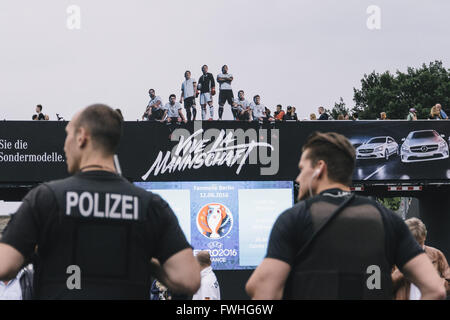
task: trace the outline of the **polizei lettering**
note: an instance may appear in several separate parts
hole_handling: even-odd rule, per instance
[[[126,195],[111,193],[102,193],[83,191],[85,192],[73,191],[66,191],[66,215],[71,216],[112,219],[134,220],[138,220],[139,204],[139,198],[135,196]]]
[[[142,177],[143,181],[147,179],[152,172],[156,177],[158,174],[171,173],[178,171],[183,171],[187,168],[190,169],[198,169],[204,166],[208,167],[225,165],[229,167],[238,164],[236,174],[239,174],[245,162],[249,159],[251,163],[256,163],[256,150],[259,149],[259,162],[265,165],[271,163],[270,167],[261,169],[261,175],[272,175],[278,173],[279,163],[278,133],[271,136],[272,144],[265,142],[258,141],[258,136],[264,135],[267,142],[267,130],[261,130],[260,135],[253,128],[246,131],[240,130],[228,130],[208,129],[203,135],[203,129],[199,129],[189,136],[182,130],[172,133],[172,141],[174,136],[179,139],[179,143],[174,147],[172,151],[160,151],[156,159],[150,168]],[[210,141],[213,136],[215,141]],[[275,148],[271,145],[275,142]],[[270,150],[270,155],[266,151]],[[248,144],[245,140],[249,140]],[[265,148],[265,152],[261,151]]]

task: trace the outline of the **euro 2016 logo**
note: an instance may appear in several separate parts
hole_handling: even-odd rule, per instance
[[[233,218],[231,212],[225,205],[217,203],[211,203],[206,205],[201,208],[197,215],[197,227],[200,233],[202,233],[206,238],[211,239],[221,239],[229,234],[233,226]]]

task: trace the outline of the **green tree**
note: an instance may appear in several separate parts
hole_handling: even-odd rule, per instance
[[[350,111],[348,107],[347,109],[345,102],[344,102],[342,97],[341,96],[339,102],[335,102],[334,107],[330,110],[326,109],[325,111],[334,119],[337,120],[339,115],[342,114],[343,116],[350,115]]]
[[[374,119],[379,118],[381,112],[386,112],[389,119],[406,119],[409,109],[413,107],[417,110],[417,115],[419,119],[426,119],[430,113],[430,108],[437,103],[441,104],[444,110],[450,110],[450,69],[444,68],[441,61],[430,62],[429,65],[423,64],[421,68],[408,68],[406,73],[397,70],[394,76],[389,71],[379,74],[374,71],[368,75],[366,73],[361,81],[361,89],[354,88],[354,97],[355,105],[353,111],[358,113],[361,119]]]
[[[392,198],[380,198],[378,199],[381,204],[387,208],[395,212],[397,212],[400,208],[401,201],[401,197],[396,197]]]

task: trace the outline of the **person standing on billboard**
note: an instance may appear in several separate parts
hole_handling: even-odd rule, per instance
[[[198,88],[200,91],[200,103],[202,111],[202,120],[206,120],[207,114],[206,105],[208,104],[210,111],[210,118],[207,120],[213,120],[214,114],[213,100],[212,98],[215,94],[215,81],[213,75],[210,73],[208,73],[208,66],[203,64],[202,69],[203,75],[199,79],[198,84]]]
[[[186,80],[182,84],[181,89],[180,104],[184,103],[184,107],[186,111],[187,117],[187,121],[195,121],[197,112],[195,99],[196,97],[197,85],[194,79],[191,78],[191,73],[188,69],[184,75]],[[192,113],[191,111],[192,108]]]
[[[219,98],[219,120],[222,120],[225,102],[228,102],[232,110],[233,118],[236,119],[235,109],[233,109],[233,103],[234,97],[232,88],[231,83],[234,80],[233,75],[228,73],[228,66],[224,65],[222,68],[222,73],[217,76],[217,81],[220,85]]]

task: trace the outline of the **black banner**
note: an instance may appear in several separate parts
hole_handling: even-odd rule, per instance
[[[297,165],[301,154],[301,148],[309,135],[314,131],[341,133],[348,137],[357,150],[357,163],[353,178],[354,183],[373,184],[412,182],[445,182],[450,180],[449,149],[450,121],[313,121],[258,124],[254,123],[234,122],[199,122],[178,125],[146,122],[126,122],[118,154],[123,175],[132,181],[215,181],[234,180],[238,181],[279,180],[294,180],[298,173]],[[64,151],[65,129],[66,122],[12,122],[0,123],[0,183],[19,183],[40,182],[67,177]]]

